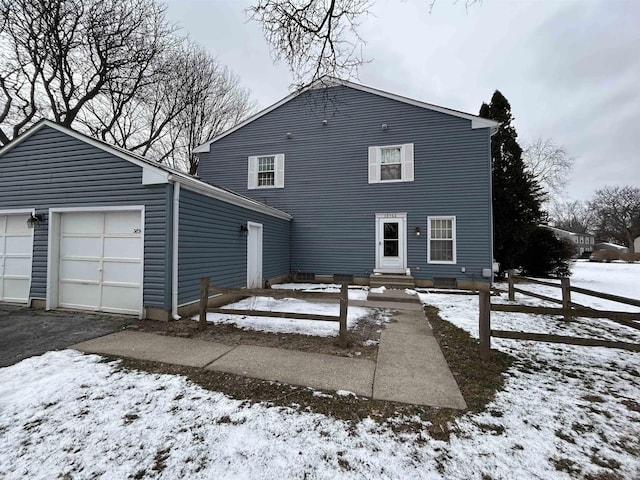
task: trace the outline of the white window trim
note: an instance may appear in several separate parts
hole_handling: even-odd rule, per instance
[[[369,147],[368,152],[368,162],[369,168],[368,183],[389,183],[414,182],[414,143],[408,143],[406,144],[400,144],[376,146]],[[401,152],[401,179],[385,180],[381,180],[381,164],[382,150],[389,148],[400,148]]]
[[[248,190],[256,190],[285,188],[284,187],[285,154],[264,154],[249,156],[248,159]],[[258,186],[258,159],[262,157],[274,157],[274,185],[268,185]]]
[[[457,241],[456,220],[456,216],[427,216],[427,263],[432,264],[457,264]],[[431,220],[452,220],[452,238],[453,260],[449,261],[431,260]]]

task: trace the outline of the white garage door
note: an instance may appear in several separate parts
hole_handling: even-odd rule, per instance
[[[141,308],[142,282],[142,249],[141,215],[140,211],[111,211],[107,212],[81,212],[65,213],[61,214],[60,236],[59,294],[58,304],[62,307],[88,309],[108,312],[140,314]]]
[[[32,230],[27,227],[28,214],[13,214],[11,215],[0,215],[0,300],[4,301],[24,303],[28,302],[31,275],[32,255]]]

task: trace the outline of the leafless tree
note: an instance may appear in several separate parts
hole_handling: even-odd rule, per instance
[[[361,19],[370,13],[375,0],[259,0],[247,10],[251,19],[258,21],[261,25],[275,61],[286,61],[294,77],[294,87],[301,88],[325,76],[331,76],[344,79],[356,77],[359,69],[366,61],[363,52],[365,41],[358,32]],[[463,4],[467,8],[482,0],[464,0]],[[431,13],[437,0],[427,0],[426,5]]]
[[[617,186],[607,186],[602,189],[598,190],[590,204],[597,217],[597,235],[601,238],[611,241],[616,241],[628,247],[634,253],[634,239],[640,236],[640,188],[628,186],[621,187]]]
[[[564,191],[572,170],[574,159],[570,157],[562,146],[558,145],[549,139],[539,138],[523,147],[523,159],[529,170],[550,197],[561,196]]]
[[[559,200],[553,204],[551,219],[554,226],[576,233],[593,233],[596,229],[596,214],[587,202],[577,200],[565,202]]]
[[[178,34],[176,28],[167,21],[164,6],[155,0],[0,0],[0,144],[5,144],[41,117],[45,117],[88,133],[107,142],[194,173],[197,168],[197,159],[191,149],[248,114],[253,107],[248,92],[240,87],[239,79],[215,61],[207,52]]]
[[[152,65],[173,35],[175,28],[165,20],[165,7],[154,0],[2,0],[0,7],[4,21],[0,40],[5,62],[0,68],[0,86],[3,91],[0,141],[7,142],[40,116],[46,116],[65,126],[71,126],[89,102],[118,85],[118,94],[132,96],[148,79]]]
[[[154,145],[156,156],[175,168],[197,174],[198,158],[193,149],[207,140],[236,124],[253,112],[254,104],[250,97],[249,91],[241,87],[239,78],[227,68],[219,64],[206,52],[193,45],[182,62],[183,76],[187,79],[181,100],[182,108],[169,124],[166,133],[161,140]]]

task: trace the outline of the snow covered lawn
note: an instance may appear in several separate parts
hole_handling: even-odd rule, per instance
[[[570,281],[570,285],[592,290],[640,300],[640,263],[631,264],[622,262],[602,263],[583,261],[578,261],[572,264]],[[572,292],[572,301],[585,306],[602,310],[640,312],[640,308]],[[553,298],[562,299],[561,289],[543,285],[523,284],[517,287]],[[536,304],[540,301],[516,293],[516,298],[519,303],[530,304]],[[496,285],[506,290],[507,284],[501,283]],[[546,280],[560,284],[559,280]],[[555,304],[547,303],[547,307]]]

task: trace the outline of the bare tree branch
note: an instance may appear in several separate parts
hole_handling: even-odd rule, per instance
[[[597,191],[594,198],[589,204],[597,218],[597,234],[599,238],[620,243],[629,247],[631,252],[634,252],[634,239],[640,236],[640,188],[628,186],[620,187],[607,186]]]
[[[539,138],[529,144],[525,144],[523,151],[523,159],[527,167],[542,187],[552,196],[561,196],[564,192],[573,167],[574,159],[569,156],[563,147],[556,144],[551,140]]]
[[[251,18],[261,23],[265,38],[269,44],[275,61],[286,61],[293,75],[296,86],[300,87],[326,75],[343,78],[355,76],[359,67],[365,62],[362,52],[364,41],[358,33],[359,19],[368,12],[372,4],[369,0],[259,0],[256,4],[248,9]]]

